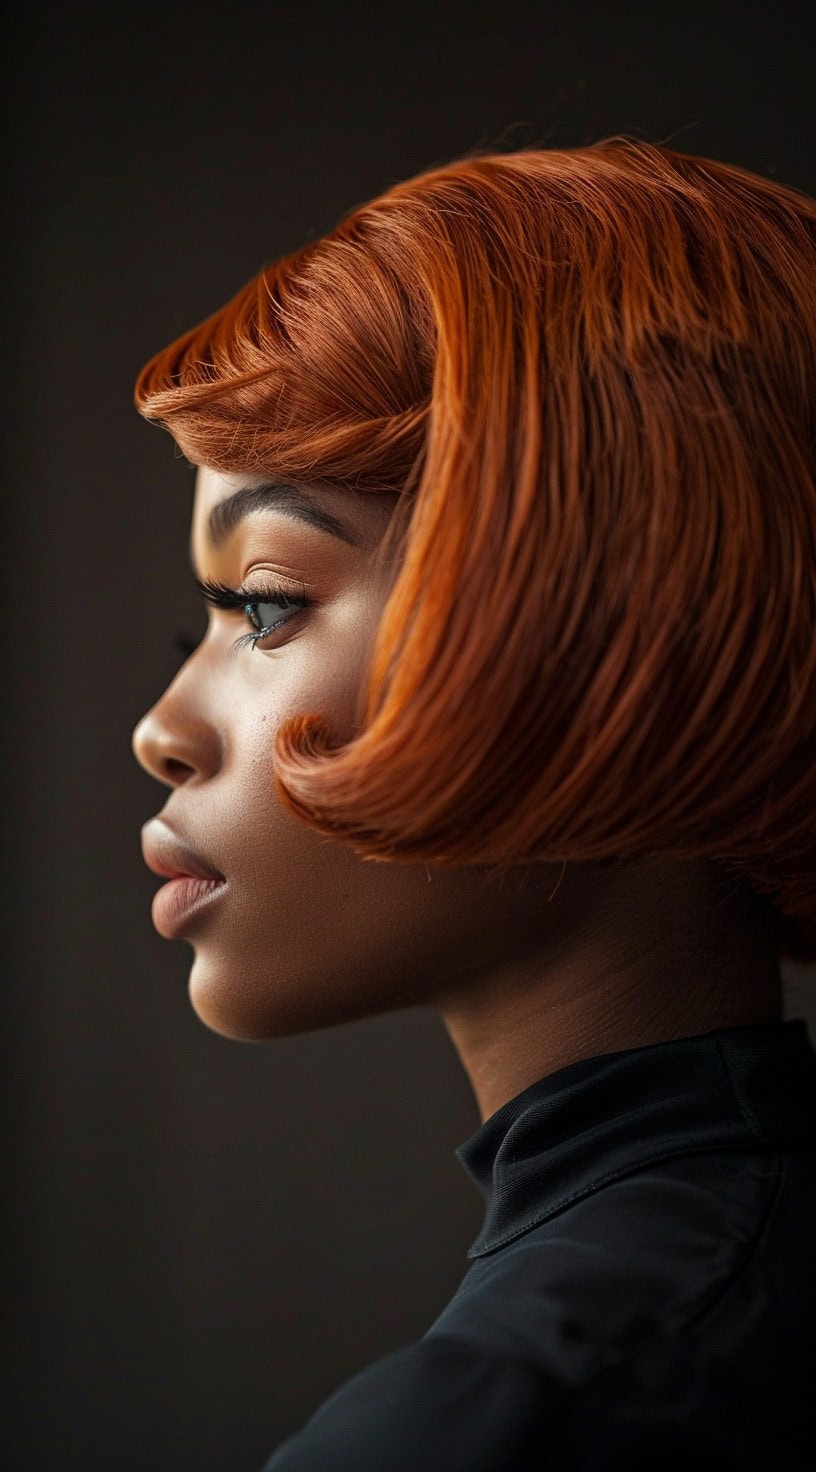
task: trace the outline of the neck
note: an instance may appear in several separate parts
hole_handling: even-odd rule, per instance
[[[527,937],[511,956],[487,955],[482,969],[456,978],[434,1002],[470,1082],[482,1122],[516,1094],[552,1071],[587,1057],[709,1032],[718,1028],[782,1020],[782,989],[778,954],[765,910],[749,892],[706,862],[604,870],[603,893],[590,899],[584,888],[599,878],[594,866],[577,866],[570,899],[563,905],[563,923],[543,936]]]

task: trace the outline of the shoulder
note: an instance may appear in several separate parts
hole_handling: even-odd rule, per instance
[[[262,1472],[391,1472],[527,1472],[538,1471],[541,1462],[529,1460],[539,1449],[542,1419],[547,1420],[549,1395],[555,1409],[559,1387],[544,1385],[536,1368],[521,1359],[501,1357],[455,1334],[435,1333],[395,1350],[350,1378],[320,1406],[297,1433],[277,1448]]]
[[[574,1388],[626,1359],[645,1352],[669,1336],[683,1335],[729,1293],[732,1284],[774,1247],[765,1229],[778,1201],[783,1174],[783,1158],[773,1153],[703,1152],[670,1159],[609,1182],[492,1253],[476,1259],[450,1303],[432,1327],[510,1356],[520,1356]]]
[[[785,1408],[774,1398],[774,1385],[744,1382],[730,1371],[726,1348],[715,1367],[693,1339],[665,1339],[649,1353],[631,1355],[588,1383],[572,1386],[528,1361],[497,1355],[458,1337],[437,1332],[389,1354],[350,1379],[315,1412],[300,1431],[278,1448],[262,1472],[485,1472],[650,1472],[655,1468],[687,1468],[693,1455],[701,1467],[716,1466],[726,1472],[803,1472],[810,1466],[799,1449],[809,1443],[801,1416],[810,1403],[802,1385],[813,1357],[804,1361]]]

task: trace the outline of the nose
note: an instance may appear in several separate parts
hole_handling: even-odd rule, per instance
[[[220,744],[215,730],[203,720],[184,710],[172,699],[169,690],[137,723],[132,736],[132,749],[137,761],[149,774],[165,785],[175,788],[184,784],[194,777],[207,778],[216,770],[220,759]]]

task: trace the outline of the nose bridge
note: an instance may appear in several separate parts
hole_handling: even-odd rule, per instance
[[[152,707],[140,718],[133,731],[131,744],[135,758],[148,773],[167,785],[176,786],[194,776],[211,777],[221,763],[221,742],[218,731],[194,694],[190,679],[191,669],[189,660]]]

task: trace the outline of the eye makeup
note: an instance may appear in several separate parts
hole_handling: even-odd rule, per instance
[[[214,579],[194,579],[196,585],[207,603],[217,608],[242,612],[256,631],[239,638],[233,646],[234,651],[246,646],[255,648],[259,642],[289,622],[300,612],[314,603],[301,585],[300,596],[293,596],[291,589],[264,571],[262,586],[252,589],[235,589]],[[185,657],[189,657],[197,646],[186,634],[179,633],[176,638],[176,646]],[[276,619],[275,612],[289,616]]]

